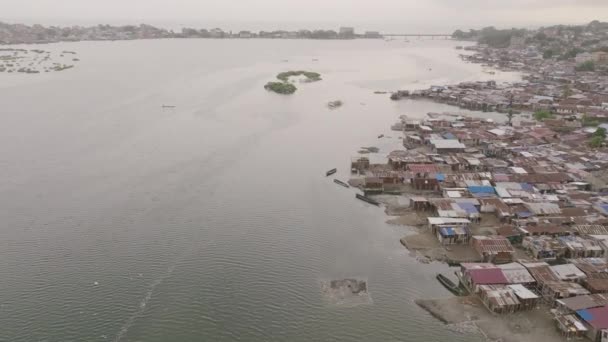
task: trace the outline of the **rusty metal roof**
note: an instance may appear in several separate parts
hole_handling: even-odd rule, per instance
[[[500,236],[473,236],[473,244],[475,248],[479,253],[483,253],[494,254],[503,252],[510,253],[514,253],[514,249],[509,241],[506,237]]]

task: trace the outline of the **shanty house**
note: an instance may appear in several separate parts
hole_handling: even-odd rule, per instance
[[[577,316],[582,320],[588,330],[586,335],[590,340],[595,341],[603,341],[605,333],[608,328],[608,306],[603,306],[601,307],[591,308],[587,309],[583,309],[576,311]]]
[[[500,236],[472,236],[472,246],[480,256],[483,262],[504,263],[511,262],[513,259],[514,249],[507,238]]]
[[[432,146],[435,152],[440,154],[447,153],[455,153],[464,152],[466,146],[457,140],[453,139],[434,139],[429,141]]]
[[[479,296],[484,304],[491,312],[501,314],[513,313],[519,310],[521,304],[514,292],[514,291],[507,287],[502,285],[479,285]]]

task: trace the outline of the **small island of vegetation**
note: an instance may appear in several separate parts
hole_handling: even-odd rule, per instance
[[[277,75],[278,79],[284,82],[288,82],[290,77],[297,76],[305,76],[307,80],[307,82],[314,82],[322,80],[320,74],[315,72],[303,71],[286,71],[288,72],[283,72]]]
[[[282,82],[268,82],[264,87],[266,90],[275,92],[276,93],[286,95],[292,94],[296,92],[297,88],[294,84],[290,82],[290,77],[301,76],[305,76],[306,78],[303,82],[314,82],[322,80],[320,74],[315,72],[303,71],[288,71],[277,74],[277,78]]]
[[[287,82],[269,82],[265,85],[265,89],[279,94],[283,94],[286,95],[296,93],[294,92],[298,89],[292,84]]]

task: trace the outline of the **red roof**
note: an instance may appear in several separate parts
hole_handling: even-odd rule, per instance
[[[472,269],[468,270],[468,273],[471,278],[472,282],[477,285],[482,285],[505,284],[509,284],[509,282],[504,275],[501,269],[497,268],[490,268],[486,269]]]
[[[577,313],[586,321],[592,326],[596,329],[604,329],[608,328],[608,306],[604,306],[602,307],[594,308],[583,310],[578,310]]]

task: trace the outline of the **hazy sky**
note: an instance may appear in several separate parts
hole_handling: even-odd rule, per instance
[[[147,22],[172,26],[195,25],[202,27],[222,24],[232,29],[270,29],[279,28],[290,29],[320,27],[355,26],[361,30],[403,31],[414,31],[418,29],[438,31],[493,25],[501,27],[522,26],[539,26],[560,23],[585,23],[595,19],[608,21],[608,0],[369,0],[0,0],[0,21],[52,24],[134,23]]]

